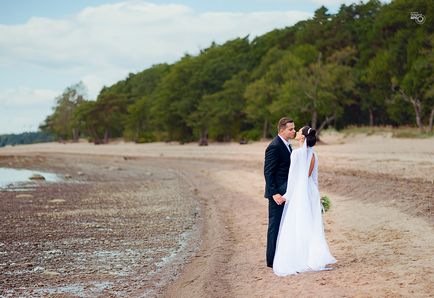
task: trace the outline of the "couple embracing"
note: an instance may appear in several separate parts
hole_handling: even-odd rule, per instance
[[[330,253],[325,237],[321,210],[320,195],[318,189],[318,161],[312,147],[316,144],[316,131],[308,126],[302,127],[296,133],[294,121],[285,117],[278,122],[278,135],[268,146],[265,153],[264,174],[266,183],[264,196],[268,199],[269,223],[268,227],[266,259],[268,267],[272,267],[276,275],[283,276],[308,271],[314,271],[327,270],[326,265],[337,262]],[[295,138],[298,142],[299,148],[293,149],[289,141]]]

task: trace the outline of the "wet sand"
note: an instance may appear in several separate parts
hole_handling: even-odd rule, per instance
[[[173,280],[185,262],[199,248],[199,204],[194,191],[186,177],[180,172],[160,161],[127,159],[120,157],[43,154],[28,154],[24,156],[0,157],[0,165],[47,170],[72,177],[61,183],[38,182],[39,186],[26,187],[21,191],[0,191],[1,212],[0,237],[0,296],[27,297],[54,295],[81,297],[110,296],[154,296]]]
[[[120,168],[125,161],[144,168],[149,165],[160,169],[162,174],[171,168],[182,178],[186,186],[184,198],[190,195],[200,208],[197,214],[192,204],[185,213],[200,234],[201,241],[193,241],[184,257],[180,255],[172,258],[180,263],[188,263],[172,273],[170,266],[154,275],[150,283],[139,281],[143,269],[136,269],[136,276],[112,277],[114,284],[117,280],[126,288],[108,287],[103,294],[136,296],[153,295],[173,297],[264,297],[313,296],[337,297],[402,296],[430,297],[434,292],[434,261],[431,256],[434,249],[434,213],[432,204],[434,200],[434,140],[392,139],[380,136],[344,138],[338,135],[331,135],[323,138],[329,144],[316,146],[320,162],[320,191],[332,199],[332,209],[325,214],[326,235],[332,252],[338,261],[332,271],[309,273],[281,278],[274,275],[264,262],[267,221],[267,201],[262,197],[264,184],[262,173],[263,153],[267,143],[261,142],[247,145],[229,144],[212,144],[206,148],[192,144],[149,144],[139,145],[122,143],[100,146],[85,144],[44,144],[0,149],[1,156],[39,156],[41,169],[57,170],[42,160],[55,154],[59,165],[75,159],[90,159],[100,169],[106,165],[108,159],[117,160]],[[65,272],[57,276],[59,284],[66,285],[86,279],[91,283],[99,280],[88,277],[100,275],[101,267],[95,267],[93,273],[80,275],[79,268],[75,275]],[[17,235],[11,228],[24,219],[27,227],[32,222],[24,216],[17,216],[16,206],[8,210],[10,235]],[[110,208],[121,211],[127,198],[120,194]],[[139,231],[146,222],[132,217],[125,220],[127,225],[135,225]],[[132,188],[125,177],[118,181],[119,188],[125,191]],[[131,256],[129,261],[144,264],[143,259]],[[104,195],[109,199],[114,193],[123,194],[109,189]],[[167,272],[175,281],[166,286],[169,279],[163,276]],[[98,242],[98,249],[107,250],[105,242]],[[100,257],[100,263],[111,263],[108,257]],[[48,235],[42,235],[34,241],[44,242]],[[122,170],[113,169],[113,177],[118,177]],[[136,234],[135,240],[146,239],[144,234]],[[113,218],[115,213],[108,213],[106,218]],[[76,238],[88,237],[85,232]],[[92,191],[84,189],[83,196]],[[41,283],[49,283],[46,276]],[[159,176],[154,182],[164,181]],[[146,244],[136,242],[144,249]],[[157,193],[164,198],[164,191]],[[95,235],[103,234],[96,229]],[[3,279],[5,268],[1,267]],[[50,229],[50,223],[43,230]],[[84,217],[80,211],[78,218]]]

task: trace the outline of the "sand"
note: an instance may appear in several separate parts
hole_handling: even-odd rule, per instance
[[[181,270],[184,263],[198,249],[199,233],[198,225],[199,204],[188,182],[180,173],[171,168],[163,168],[160,161],[127,159],[120,157],[77,155],[55,155],[28,154],[24,156],[0,156],[0,167],[5,164],[19,168],[24,167],[54,171],[59,174],[72,176],[64,181],[53,183],[41,181],[24,187],[20,186],[18,191],[0,191],[1,210],[0,237],[0,297],[37,297],[55,295],[82,297],[111,296],[130,296],[134,293],[147,296],[154,296]]]
[[[152,295],[171,297],[288,297],[297,296],[350,297],[405,296],[429,297],[434,295],[434,207],[434,139],[392,139],[386,136],[365,136],[361,135],[345,138],[340,135],[323,136],[324,144],[316,146],[320,164],[319,172],[320,192],[329,196],[332,201],[332,208],[325,215],[325,230],[331,251],[338,261],[331,271],[306,273],[295,276],[277,277],[264,264],[267,221],[267,201],[263,197],[264,182],[262,171],[264,150],[268,143],[260,142],[246,145],[232,144],[212,144],[207,147],[199,147],[195,144],[184,145],[159,143],[139,145],[121,142],[97,147],[86,143],[72,144],[44,144],[1,148],[0,156],[49,156],[56,153],[59,159],[74,156],[92,156],[98,162],[99,158],[133,157],[145,164],[153,161],[163,168],[172,168],[188,182],[200,206],[200,217],[197,222],[201,235],[200,247],[185,258],[187,264],[173,274],[174,281],[160,287]],[[144,290],[131,281],[132,296],[143,297]],[[155,284],[164,279],[156,277]]]

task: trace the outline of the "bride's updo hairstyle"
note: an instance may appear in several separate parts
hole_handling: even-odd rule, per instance
[[[306,143],[308,147],[313,147],[316,143],[316,130],[308,126],[306,126],[302,128],[302,135],[304,135],[306,139]]]

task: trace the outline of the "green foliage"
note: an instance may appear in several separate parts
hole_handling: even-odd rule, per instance
[[[330,209],[331,205],[331,201],[328,196],[322,196],[320,202],[321,200],[321,204],[322,206],[323,212],[327,212]]]
[[[53,109],[53,114],[48,116],[45,121],[40,127],[42,131],[53,135],[62,140],[71,139],[77,141],[80,135],[79,124],[75,121],[74,114],[77,108],[86,101],[85,98],[85,87],[82,82],[76,84],[66,88],[64,92],[56,98],[56,105]]]
[[[332,14],[323,6],[316,10],[313,18],[282,29],[275,29],[250,41],[248,37],[234,39],[221,44],[213,43],[195,56],[187,54],[174,64],[159,64],[127,77],[111,86],[103,88],[95,101],[86,100],[82,94],[80,84],[69,87],[56,100],[56,106],[41,128],[62,139],[77,138],[82,135],[97,143],[106,143],[112,137],[120,137],[137,142],[166,141],[199,141],[206,143],[208,138],[219,141],[242,140],[255,140],[276,135],[276,122],[284,115],[294,119],[297,126],[310,125],[320,131],[331,126],[338,129],[351,125],[413,125],[419,127],[420,136],[425,131],[432,131],[434,112],[434,50],[433,18],[434,2],[419,0],[397,0],[385,5],[377,0],[367,2],[341,6],[337,13]],[[417,24],[409,18],[412,11],[418,11],[426,15],[425,24]]]
[[[253,130],[243,131],[240,135],[240,139],[243,140],[247,140],[258,141],[261,137],[261,132],[256,129],[251,129]]]
[[[15,146],[13,145],[28,144],[50,142],[54,141],[54,136],[51,135],[46,133],[40,132],[24,132],[26,133],[16,134],[10,134],[0,135],[0,147],[3,147],[9,145]]]
[[[154,134],[145,132],[141,132],[136,136],[135,141],[137,143],[145,143],[154,142],[158,139],[157,138]]]

